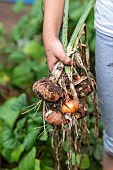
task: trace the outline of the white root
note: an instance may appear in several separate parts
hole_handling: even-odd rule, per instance
[[[38,103],[37,108],[33,116],[31,117],[34,118],[35,117],[39,109],[42,102],[42,101],[41,99]]]
[[[42,102],[42,100],[39,101],[39,102],[27,107],[32,107],[33,105],[34,107],[24,112],[23,112],[21,114],[24,114],[27,113],[34,109],[35,110],[39,104],[40,105],[40,103]],[[39,109],[39,106],[38,109]],[[34,105],[35,105],[35,106]],[[38,111],[38,110],[37,111]]]

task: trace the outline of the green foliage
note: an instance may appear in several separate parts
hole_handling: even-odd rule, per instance
[[[41,44],[36,42],[37,41],[30,41],[30,43],[25,46],[23,50],[25,54],[32,57],[33,58],[39,58],[44,55],[44,53],[43,48]]]
[[[17,2],[13,7],[13,11],[16,12],[20,12],[24,9],[25,5],[24,5],[23,1],[19,0]]]
[[[36,80],[49,75],[49,71],[47,67],[43,44],[42,39],[42,29],[43,13],[42,9],[43,7],[42,0],[36,0],[30,9],[29,13],[23,16],[18,23],[18,24],[13,27],[11,31],[11,35],[7,36],[3,23],[0,23],[0,58],[2,61],[0,64],[0,84],[2,87],[0,90],[0,159],[6,161],[6,165],[0,164],[7,169],[16,170],[54,170],[54,154],[51,146],[50,133],[54,133],[54,132],[51,126],[47,126],[47,132],[48,133],[44,134],[43,124],[41,112],[42,107],[38,112],[34,118],[35,110],[32,109],[31,111],[25,114],[20,114],[27,110],[26,109],[26,106],[33,103],[37,103],[37,98],[34,97],[32,90],[32,85]],[[94,120],[91,116],[91,123],[90,156],[92,157],[93,163],[91,161],[87,150],[89,149],[87,146],[83,157],[81,167],[83,169],[89,169],[93,170],[93,165],[98,170],[100,163],[102,159],[102,126],[101,122],[99,125],[101,132],[99,138],[99,142],[97,143],[94,136]],[[83,11],[87,4],[88,0],[83,0],[77,1],[74,0],[70,1],[69,22],[69,38]],[[94,62],[95,36],[95,31],[93,25],[93,20],[94,18],[92,9],[86,21],[87,25],[89,43],[90,47],[91,58],[91,62]],[[21,11],[25,8],[25,4],[20,0],[13,7],[13,11],[16,13]],[[68,147],[67,143],[63,143],[63,150],[64,158],[63,160],[64,164],[63,165],[66,170],[66,156]],[[75,156],[73,152],[72,157],[72,162],[74,166],[75,163],[80,164],[81,154],[76,155]],[[89,96],[88,103],[90,116],[93,112],[93,106],[91,102]],[[27,108],[28,111],[34,106]],[[95,165],[98,161],[98,167]],[[3,95],[6,93],[6,96]],[[84,150],[84,146],[82,149]]]
[[[38,129],[37,131],[35,130],[33,130],[27,134],[26,137],[23,142],[23,145],[26,151],[29,151],[34,145],[36,141],[37,137],[37,136],[39,133]]]
[[[80,164],[80,167],[83,169],[88,169],[90,166],[90,161],[88,155],[84,154],[82,157],[82,158],[81,157],[81,155],[79,154],[77,155],[76,156],[76,161],[78,165]],[[80,162],[81,159],[83,160],[81,162],[81,164]]]
[[[13,69],[11,77],[12,83],[14,85],[21,88],[25,88],[29,83],[30,82],[31,82],[33,78],[33,74],[30,67],[29,66],[26,62],[24,63],[23,63],[20,65],[19,65]]]
[[[24,150],[24,146],[23,145],[19,145],[16,149],[12,151],[11,156],[13,160],[13,161],[18,162],[20,157]]]
[[[1,37],[4,33],[5,28],[4,27],[3,23],[0,23],[0,35]]]
[[[33,147],[31,150],[31,151],[24,155],[24,156],[19,163],[19,170],[24,170],[22,169],[27,170],[29,169],[30,170],[34,170],[35,166],[35,159],[36,153],[36,149]]]
[[[0,118],[4,120],[6,124],[10,127],[13,127],[16,120],[20,113],[20,112],[14,110],[13,107],[16,100],[15,98],[16,97],[12,98],[6,101],[0,108]]]
[[[18,164],[18,168],[19,170],[28,168],[32,170],[38,168],[35,166],[35,162],[37,166],[40,168],[38,160],[35,160],[36,156],[36,148],[34,147],[36,144],[37,136],[40,132],[40,129],[38,129],[34,130],[34,127],[36,127],[36,122],[38,121],[30,117],[29,115],[25,115],[24,117],[21,117],[20,113],[22,113],[22,110],[25,108],[26,104],[26,99],[25,94],[23,94],[18,97],[13,98],[9,99],[0,107],[1,111],[0,113],[4,113],[5,114],[1,114],[0,121],[1,122],[0,125],[0,152],[3,157],[10,163],[17,162]],[[40,123],[43,121],[40,121],[39,124],[40,126]],[[25,127],[26,125],[26,129]]]
[[[41,170],[40,165],[40,160],[36,159],[35,160],[35,169],[33,170]]]

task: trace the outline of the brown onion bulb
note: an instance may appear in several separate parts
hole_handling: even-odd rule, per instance
[[[55,125],[60,126],[63,124],[66,124],[67,122],[67,121],[60,111],[56,111],[50,110],[49,111],[45,113],[44,117],[45,121],[46,121],[51,124]]]
[[[46,100],[47,101],[54,102],[58,101],[61,96],[61,90],[60,86],[59,86],[51,81],[51,80],[48,79],[50,78],[42,78],[42,79],[37,81],[33,84],[33,88],[32,88],[36,96],[38,96],[38,97]]]
[[[73,114],[77,112],[78,108],[78,101],[72,100],[66,100],[64,104],[63,104],[61,109],[62,113],[64,113],[67,114],[65,113],[72,114]]]

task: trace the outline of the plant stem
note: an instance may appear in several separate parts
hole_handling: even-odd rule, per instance
[[[61,38],[63,39],[61,39],[63,47],[64,47],[64,50],[66,53],[68,41],[68,18],[69,4],[69,0],[65,0],[64,13],[63,21],[62,28],[62,37]]]
[[[81,28],[85,21],[90,11],[94,5],[95,4],[95,0],[90,0],[90,1],[87,6],[85,10],[79,20],[76,27],[75,28],[72,35],[68,45],[67,48],[67,53],[71,51],[72,51],[73,47],[75,43],[80,30],[81,30]]]

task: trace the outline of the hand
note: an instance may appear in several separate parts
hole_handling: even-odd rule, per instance
[[[63,47],[59,39],[55,38],[50,38],[52,39],[44,40],[45,54],[46,52],[47,62],[48,66],[50,71],[52,71],[54,66],[55,66],[56,63],[59,59],[63,64],[67,65],[71,65],[72,63],[72,61],[70,57],[66,56],[65,52],[64,51]]]

